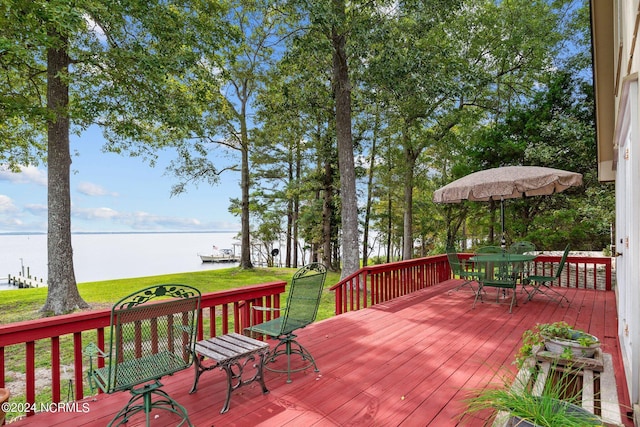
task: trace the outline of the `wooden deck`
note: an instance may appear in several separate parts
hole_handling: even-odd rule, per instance
[[[560,306],[538,295],[532,302],[523,303],[525,295],[518,291],[520,305],[508,314],[508,303],[496,304],[494,291],[490,290],[485,302],[472,309],[473,295],[467,288],[447,294],[456,282],[451,281],[383,304],[337,316],[314,324],[300,331],[299,339],[315,357],[321,372],[305,371],[293,375],[291,384],[285,384],[286,375],[265,372],[266,383],[271,392],[263,396],[257,383],[239,389],[232,395],[230,411],[223,415],[219,413],[225,398],[225,375],[217,369],[202,375],[197,393],[189,395],[194,375],[192,369],[162,380],[167,392],[185,407],[194,426],[426,426],[483,425],[482,419],[459,419],[464,409],[463,399],[472,390],[498,380],[508,371],[515,372],[514,355],[520,346],[522,332],[539,322],[564,320],[599,337],[604,351],[613,355],[622,414],[628,426],[634,425],[625,418],[629,405],[616,336],[616,321],[605,323],[605,319],[616,319],[614,292],[569,289],[566,294],[572,304]],[[15,427],[30,426],[104,426],[130,397],[128,392],[83,399],[75,411],[38,414],[10,424]],[[154,417],[152,427],[176,426],[176,418],[160,410]],[[145,425],[141,416],[137,416],[126,425],[130,427]]]

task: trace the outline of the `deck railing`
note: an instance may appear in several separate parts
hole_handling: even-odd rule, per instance
[[[37,403],[58,403],[63,401],[63,390],[67,391],[64,401],[81,400],[84,396],[85,382],[83,364],[87,362],[82,349],[90,342],[95,342],[103,349],[107,338],[106,333],[110,324],[110,309],[104,309],[9,324],[0,326],[0,388],[5,387],[5,379],[9,372],[6,366],[18,366],[25,375],[25,397],[15,399],[24,402],[27,415],[32,415]],[[445,254],[418,259],[365,267],[330,288],[335,292],[335,314],[357,310],[414,292],[420,289],[436,285],[453,277]],[[250,306],[257,305],[278,308],[280,304],[280,296],[285,292],[286,282],[280,281],[205,294],[202,297],[201,317],[203,321],[199,322],[198,339],[229,333],[230,329],[238,333],[251,322]],[[612,290],[612,258],[580,257],[569,256],[559,284],[554,285],[591,289]],[[49,354],[49,364],[38,358],[39,369],[50,369],[50,391],[43,391],[36,387],[36,354]],[[556,270],[561,257],[542,255],[535,260],[535,274],[553,274]],[[64,372],[70,372],[70,378],[62,379]],[[473,254],[459,254],[461,258],[469,258]]]
[[[360,309],[389,300],[444,281],[452,277],[446,255],[437,255],[423,258],[365,267],[345,278],[331,288],[335,293],[335,313],[339,314]],[[552,285],[585,289],[612,290],[612,259],[608,257],[583,257],[569,256],[559,280]],[[535,260],[532,274],[541,275],[553,275],[557,270],[561,256],[539,255]],[[474,255],[469,253],[460,253],[459,258],[468,259]]]
[[[38,406],[36,402],[43,404],[62,402],[62,388],[67,392],[66,401],[79,400],[84,397],[84,371],[83,366],[88,360],[83,354],[83,348],[91,341],[96,342],[100,348],[104,349],[105,341],[105,331],[109,330],[111,309],[103,309],[14,323],[0,326],[0,388],[4,388],[8,362],[19,365],[24,360],[25,386],[25,397],[12,396],[12,400],[27,402],[23,405],[15,405],[24,408],[27,415],[33,415]],[[239,333],[249,322],[251,305],[258,305],[279,308],[280,304],[280,297],[285,291],[286,282],[278,281],[269,283],[204,294],[202,295],[201,314],[197,335],[199,340],[205,336],[210,337],[228,333],[231,329]],[[50,368],[51,385],[50,392],[45,395],[36,386],[36,352],[39,356],[38,362]],[[50,363],[42,363],[41,354],[50,353]],[[63,382],[61,378],[66,371],[71,370],[71,378]],[[72,348],[71,354],[64,350],[68,347]]]
[[[429,257],[371,266],[364,267],[357,272],[345,278],[330,288],[335,294],[335,313],[340,314],[361,309],[376,304],[437,284],[450,278],[451,274],[446,255],[438,255]]]

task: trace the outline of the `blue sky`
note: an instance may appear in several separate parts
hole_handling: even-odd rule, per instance
[[[165,173],[165,167],[173,158],[172,153],[163,154],[155,167],[151,167],[141,159],[100,151],[104,141],[99,128],[92,128],[80,136],[73,136],[71,142],[72,159],[71,172],[72,232],[155,231],[240,231],[240,220],[228,212],[229,198],[240,198],[239,172],[226,172],[218,185],[213,187],[206,184],[189,187],[188,192],[178,196],[170,197],[171,186],[175,183],[175,178]],[[25,167],[19,175],[0,169],[0,232],[47,232],[47,174],[45,165]],[[229,157],[221,150],[219,162],[229,163]]]

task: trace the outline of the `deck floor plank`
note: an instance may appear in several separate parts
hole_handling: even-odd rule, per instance
[[[502,375],[515,375],[514,356],[521,344],[522,332],[538,323],[564,320],[603,338],[603,350],[613,356],[620,403],[629,406],[616,338],[615,297],[612,292],[566,289],[570,303],[559,304],[541,295],[528,302],[524,293],[518,288],[518,306],[508,313],[508,299],[496,303],[495,290],[488,290],[485,301],[472,309],[473,293],[467,288],[448,293],[458,282],[450,281],[437,286],[365,309],[344,314],[313,324],[298,332],[298,339],[316,358],[321,373],[309,369],[292,375],[293,383],[285,384],[286,375],[265,371],[265,381],[270,392],[264,396],[256,383],[233,391],[230,410],[225,414],[219,414],[225,399],[226,381],[223,371],[215,370],[202,375],[197,393],[189,395],[195,372],[190,369],[162,379],[166,391],[187,409],[192,423],[195,427],[224,426],[334,426],[357,425],[393,426],[455,426],[461,424],[460,417],[464,410],[464,401],[470,391],[501,381]],[[38,414],[10,424],[15,427],[36,426],[104,426],[130,397],[125,392],[86,398],[90,410],[87,414],[69,413]],[[174,427],[177,418],[163,411],[154,411],[151,427]],[[467,417],[462,424],[466,426],[482,425],[483,419]],[[127,425],[133,427],[144,426],[143,416],[136,416]]]

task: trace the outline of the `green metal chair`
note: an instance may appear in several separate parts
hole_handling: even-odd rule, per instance
[[[533,252],[537,249],[533,243],[526,241],[517,241],[519,242],[514,242],[508,249],[509,254],[510,253],[517,254],[523,254],[531,252]]]
[[[473,282],[477,282],[480,276],[480,273],[469,268],[464,261],[459,258],[455,249],[451,247],[446,248],[449,265],[453,275],[465,281],[464,282],[448,292],[457,291],[463,287],[468,285],[475,294],[476,290],[472,285]]]
[[[291,372],[298,372],[313,366],[315,372],[319,372],[315,360],[306,348],[297,341],[294,332],[305,327],[315,321],[326,277],[326,268],[320,263],[311,263],[301,268],[293,275],[285,308],[279,309],[281,313],[279,317],[254,325],[244,329],[245,333],[251,334],[265,335],[280,341],[269,353],[265,360],[264,368],[273,372],[287,373],[287,383],[291,383]],[[286,369],[271,368],[268,364],[273,363],[282,355],[286,356],[287,362]],[[300,356],[303,365],[292,368],[291,359],[292,355]],[[252,308],[261,311],[271,311],[278,310],[273,308],[252,306]]]
[[[537,293],[545,295],[554,300],[559,300],[561,306],[563,299],[570,303],[569,299],[563,294],[552,288],[551,285],[554,281],[558,280],[564,268],[570,248],[567,244],[555,275],[551,276],[537,275],[529,275],[523,284],[523,288],[528,295],[527,301],[530,301]],[[530,285],[533,289],[529,292],[525,287]]]
[[[474,308],[479,298],[483,302],[482,294],[485,290],[484,287],[490,287],[497,288],[496,297],[496,302],[499,302],[501,292],[506,298],[506,291],[511,289],[511,297],[509,313],[512,313],[513,305],[517,306],[516,290],[517,282],[516,276],[518,275],[518,263],[511,262],[509,258],[510,254],[501,250],[500,253],[487,253],[488,262],[476,261],[476,265],[480,274],[479,285],[472,308]]]
[[[491,264],[483,264],[482,267],[484,267],[483,272],[483,276],[488,276],[492,277],[498,274],[503,275],[507,273],[505,272],[502,264],[489,263]],[[502,247],[498,246],[486,246],[475,249],[475,255],[490,254],[502,254],[506,252]],[[504,271],[493,271],[493,267],[494,268],[502,269]]]
[[[188,418],[186,409],[162,390],[161,378],[187,368],[192,364],[197,328],[197,318],[200,306],[201,295],[198,289],[185,285],[163,284],[148,287],[124,297],[113,306],[111,312],[110,342],[103,352],[94,342],[85,347],[85,354],[89,355],[88,381],[92,390],[98,388],[106,393],[114,393],[120,391],[130,391],[132,396],[125,407],[117,413],[108,426],[126,424],[135,413],[145,412],[146,426],[150,426],[150,413],[154,408],[166,410],[183,418],[177,426],[185,424],[192,426]],[[103,367],[93,361],[95,357],[104,359],[105,363]]]
[[[521,254],[534,253],[536,249],[535,245],[533,243],[526,241],[518,241],[509,246],[507,250],[510,254]],[[517,278],[523,286],[529,274],[532,269],[532,262],[523,262],[516,266],[518,271],[516,270]]]

